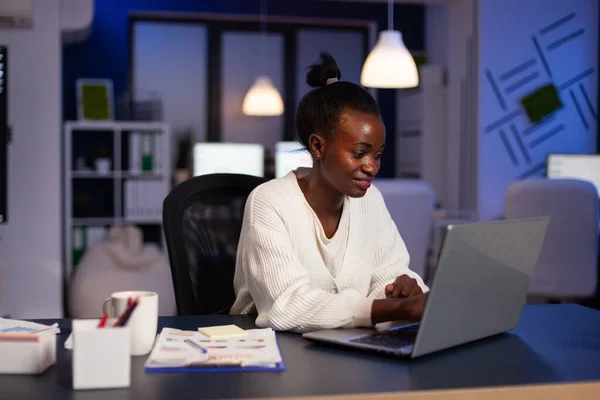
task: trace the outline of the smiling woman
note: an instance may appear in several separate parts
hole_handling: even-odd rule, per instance
[[[296,116],[296,127],[300,141],[313,157],[313,168],[300,168],[281,178],[270,181],[256,188],[248,198],[238,249],[234,284],[237,298],[231,313],[258,313],[256,325],[281,330],[304,331],[333,328],[370,326],[375,323],[394,320],[420,320],[429,290],[418,275],[409,270],[409,255],[379,191],[370,184],[379,170],[385,143],[385,129],[376,102],[368,92],[358,85],[340,80],[341,74],[332,56],[322,52],[320,62],[310,67],[307,76],[307,83],[314,88],[301,99]]]

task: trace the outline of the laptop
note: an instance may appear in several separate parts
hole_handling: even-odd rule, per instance
[[[323,330],[302,334],[305,339],[370,351],[374,351],[400,357],[414,358],[512,330],[517,326],[522,308],[525,304],[531,277],[540,252],[549,222],[549,217],[532,218],[473,223],[449,226],[443,244],[433,285],[420,323],[414,323],[381,330],[371,329],[343,329]]]

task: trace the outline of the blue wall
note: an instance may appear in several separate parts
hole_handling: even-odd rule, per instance
[[[128,12],[135,11],[202,12],[244,14],[259,14],[260,0],[96,0],[94,22],[91,35],[85,43],[64,47],[63,54],[63,109],[65,120],[76,119],[75,80],[79,78],[105,78],[113,80],[116,99],[123,94],[127,86],[128,58]],[[313,17],[370,20],[377,22],[380,30],[387,27],[387,7],[385,3],[371,4],[306,0],[271,0],[268,5],[268,15]],[[424,50],[424,7],[419,5],[396,5],[394,26],[403,32],[404,41],[409,49],[419,51]],[[379,90],[379,100],[384,120],[390,134],[395,132],[395,98],[393,90]],[[381,176],[390,176],[394,175],[394,159],[391,151],[384,157]],[[389,148],[395,148],[394,139],[388,134]]]
[[[480,90],[479,121],[480,125],[479,148],[479,215],[481,219],[493,219],[503,214],[506,189],[515,180],[543,176],[546,171],[546,160],[549,153],[597,153],[598,67],[598,0],[577,0],[549,2],[545,0],[529,0],[525,3],[520,0],[488,0],[480,4]],[[555,86],[557,100],[561,102],[561,107],[553,111],[538,123],[530,121],[521,102],[523,98],[548,85]],[[511,30],[505,30],[510,23]]]

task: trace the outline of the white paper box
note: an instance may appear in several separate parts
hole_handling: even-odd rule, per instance
[[[128,327],[111,328],[115,320],[108,320],[105,328],[96,328],[100,320],[74,320],[72,325],[73,345],[72,369],[73,381],[73,389],[80,389],[124,388],[130,386],[130,371],[131,367],[130,344],[130,331]]]
[[[56,343],[57,339],[55,334],[39,334],[40,342],[11,342],[13,341],[0,342],[0,374],[40,374],[56,363]]]

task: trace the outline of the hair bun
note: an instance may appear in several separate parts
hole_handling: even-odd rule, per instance
[[[334,58],[331,54],[325,52],[321,52],[319,62],[308,67],[308,71],[306,77],[306,81],[309,86],[314,88],[317,87],[322,87],[327,85],[327,80],[334,78],[341,79],[341,73]]]

